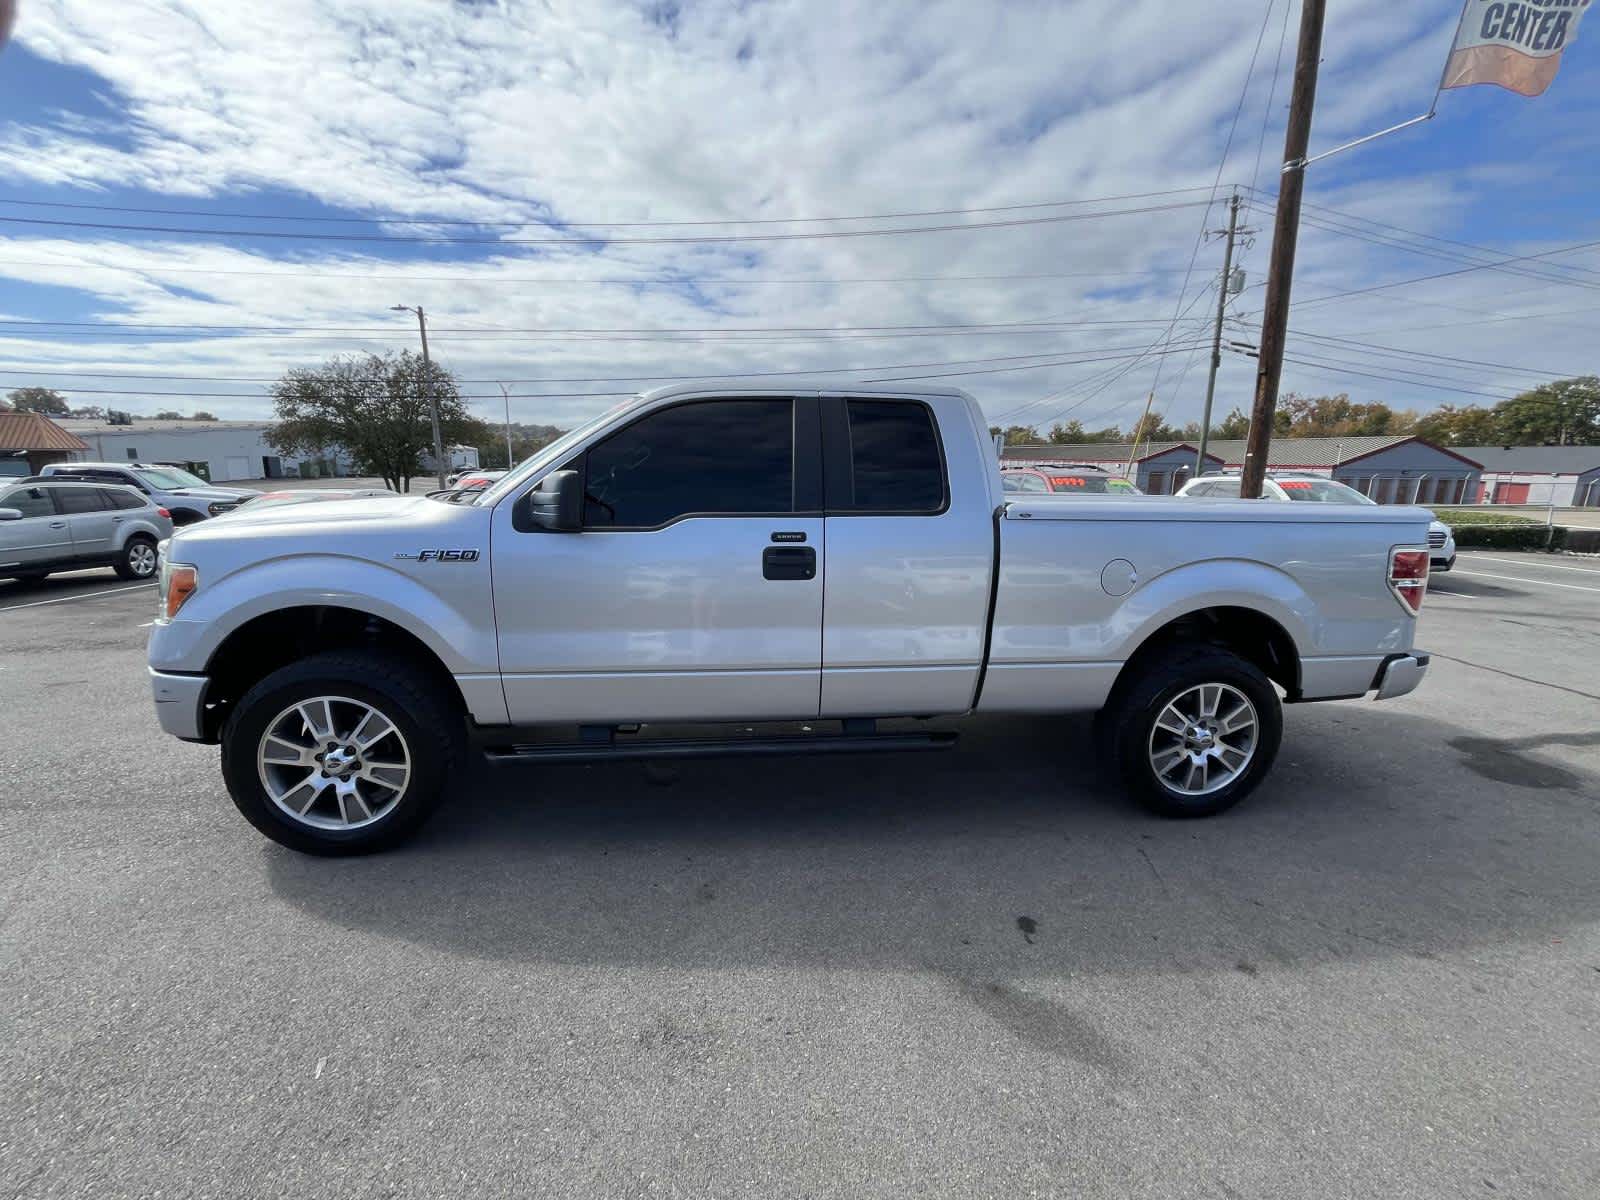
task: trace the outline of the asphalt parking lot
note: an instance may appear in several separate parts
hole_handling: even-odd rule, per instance
[[[984,721],[949,756],[476,770],[421,839],[398,853],[353,862],[306,859],[264,841],[238,817],[221,788],[215,749],[177,744],[156,730],[142,665],[154,590],[96,571],[0,591],[0,1194],[7,1196],[620,1196],[1595,1197],[1600,1184],[1600,560],[1467,551],[1427,599],[1420,642],[1436,653],[1424,690],[1392,704],[1342,702],[1289,709],[1280,766],[1254,799],[1209,823],[1162,823],[1130,807],[1095,765],[1087,720]]]

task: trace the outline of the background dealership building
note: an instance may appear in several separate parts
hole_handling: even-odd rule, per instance
[[[267,422],[135,419],[130,424],[110,424],[103,420],[59,418],[53,423],[83,443],[85,448],[62,456],[73,461],[168,463],[182,466],[214,482],[340,476],[356,473],[348,455],[336,446],[311,455],[282,454],[271,446],[266,437],[269,426]],[[477,466],[478,458],[475,447],[451,447],[449,454],[452,468]],[[431,470],[431,455],[426,455],[424,467]]]
[[[1457,504],[1477,502],[1484,472],[1480,463],[1466,455],[1413,436],[1358,436],[1340,438],[1278,438],[1270,446],[1269,469],[1315,472],[1352,486],[1379,503]],[[1001,457],[1007,466],[1041,462],[1088,463],[1127,477],[1148,494],[1171,494],[1196,474],[1197,445],[1186,442],[1159,442],[1138,446],[1106,444],[1022,445],[1005,447]],[[1242,468],[1246,442],[1224,440],[1209,442],[1204,473]]]

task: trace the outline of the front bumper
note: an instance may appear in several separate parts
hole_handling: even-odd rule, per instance
[[[210,679],[206,676],[157,672],[153,668],[149,670],[158,721],[165,732],[186,741],[204,741],[203,710],[205,692]]]
[[[1420,685],[1430,662],[1430,656],[1422,651],[1409,654],[1394,656],[1386,660],[1378,672],[1374,683],[1377,700],[1393,699],[1410,693]]]

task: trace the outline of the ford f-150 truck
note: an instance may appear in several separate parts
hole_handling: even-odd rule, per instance
[[[979,405],[958,389],[798,387],[748,380],[653,390],[570,432],[464,505],[408,496],[275,508],[181,529],[164,548],[148,659],[160,724],[179,739],[221,744],[222,773],[237,808],[265,835],[302,851],[339,855],[391,845],[421,825],[469,749],[517,760],[923,749],[950,744],[954,733],[877,722],[976,713],[1098,713],[1097,736],[1131,791],[1162,815],[1216,814],[1252,791],[1270,769],[1281,739],[1282,702],[1406,694],[1419,684],[1429,659],[1412,647],[1428,571],[1428,512],[1418,508],[1006,494]],[[706,724],[705,737],[666,736],[644,726]],[[808,735],[755,730],[765,722],[806,722]]]

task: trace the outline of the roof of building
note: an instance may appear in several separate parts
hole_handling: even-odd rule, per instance
[[[1545,474],[1582,474],[1600,467],[1600,446],[1471,446],[1457,448],[1459,452],[1481,463],[1486,470],[1497,472],[1519,472]]]
[[[1270,446],[1268,466],[1283,469],[1304,468],[1334,468],[1400,445],[1414,442],[1461,461],[1467,466],[1479,466],[1478,462],[1458,450],[1443,447],[1414,435],[1368,435],[1341,437],[1275,438]],[[1211,442],[1209,448],[1224,457],[1229,466],[1242,466],[1247,444],[1243,439]]]
[[[1136,461],[1144,461],[1175,450],[1182,450],[1194,455],[1198,448],[1189,442],[1153,442],[1140,444],[1136,454],[1134,445],[1123,443],[1092,443],[1007,445],[1002,452],[1002,459],[1019,462],[1083,462],[1087,463],[1110,462],[1127,462],[1132,455]],[[1208,450],[1207,458],[1223,459]]]
[[[79,451],[87,449],[87,444],[63,426],[40,414],[31,412],[0,412],[0,450],[25,451]]]
[[[264,420],[251,421],[168,419],[163,420],[136,418],[129,424],[112,424],[103,419],[63,418],[60,423],[63,428],[78,434],[123,435],[160,432],[192,432],[215,431],[235,432],[267,428],[272,423]]]

